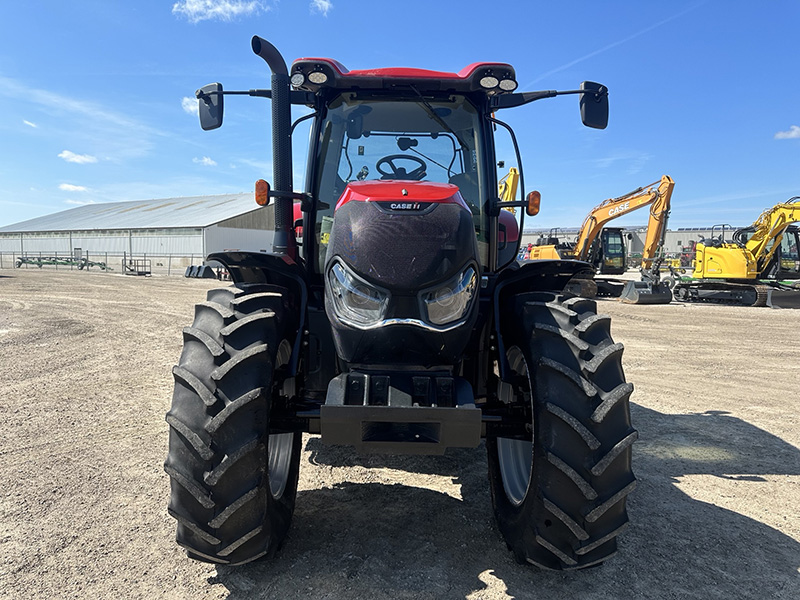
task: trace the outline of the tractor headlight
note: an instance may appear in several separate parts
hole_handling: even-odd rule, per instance
[[[325,72],[321,71],[314,71],[308,74],[308,79],[310,82],[318,85],[322,85],[328,81],[328,76]]]
[[[388,293],[378,289],[358,278],[341,263],[337,262],[331,268],[328,273],[330,295],[336,314],[344,321],[356,326],[369,326],[377,323],[384,319],[389,299]]]
[[[498,78],[494,76],[488,73],[480,79],[479,83],[482,87],[486,89],[490,89],[494,88],[498,86],[499,82]]]
[[[499,85],[500,89],[507,92],[512,92],[519,86],[515,80],[508,78],[500,80]]]
[[[297,87],[302,86],[305,82],[305,75],[301,72],[295,72],[290,79],[292,86]]]
[[[467,313],[471,305],[471,301],[476,294],[477,286],[477,273],[471,265],[457,277],[443,286],[436,289],[423,292],[422,299],[428,322],[435,325],[443,325],[463,318]]]

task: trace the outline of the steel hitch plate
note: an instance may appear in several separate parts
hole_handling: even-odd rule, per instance
[[[448,447],[475,447],[480,443],[482,411],[475,407],[471,387],[464,379],[436,374],[392,374],[344,373],[333,379],[329,385],[325,404],[320,408],[320,421],[322,441],[327,444],[350,445],[363,453],[412,454],[442,455]]]

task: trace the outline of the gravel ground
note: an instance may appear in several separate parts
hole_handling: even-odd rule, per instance
[[[795,599],[800,598],[800,434],[797,392],[800,382],[800,311],[693,305],[633,306],[602,300],[599,311],[612,315],[614,340],[625,343],[624,366],[635,387],[631,412],[641,437],[634,448],[634,467],[640,486],[629,499],[630,527],[621,537],[619,554],[599,568],[557,574],[515,564],[492,520],[484,446],[436,457],[359,457],[346,448],[322,446],[317,437],[306,436],[294,524],[282,552],[271,562],[228,568],[189,561],[174,542],[174,522],[166,513],[169,484],[162,467],[167,445],[166,413],[172,390],[171,368],[181,352],[181,329],[192,321],[193,306],[215,281],[163,277],[141,278],[73,271],[21,270],[0,272],[0,598],[335,598],[360,599],[521,598]]]

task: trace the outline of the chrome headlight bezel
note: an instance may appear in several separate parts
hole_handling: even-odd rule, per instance
[[[419,295],[422,315],[425,321],[436,327],[441,327],[464,320],[469,313],[475,299],[478,295],[479,279],[476,265],[470,264],[454,278],[447,282],[422,291]]]
[[[342,322],[363,329],[376,325],[385,319],[386,314],[391,296],[389,292],[370,283],[359,277],[343,262],[338,260],[330,266],[327,273],[329,296],[335,313]]]

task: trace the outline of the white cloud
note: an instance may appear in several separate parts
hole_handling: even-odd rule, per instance
[[[89,189],[84,186],[74,185],[65,183],[59,184],[59,189],[63,191],[74,192],[85,192]]]
[[[86,101],[44,90],[30,87],[19,81],[0,75],[0,99],[7,98],[19,99],[30,105],[34,105],[45,112],[58,118],[58,125],[48,125],[49,130],[54,128],[57,133],[71,140],[79,140],[96,148],[112,161],[118,161],[147,155],[154,145],[154,138],[171,136],[170,132],[150,126],[141,121],[135,120],[95,102]]]
[[[644,166],[647,164],[651,157],[649,154],[635,151],[620,151],[620,152],[596,159],[593,162],[596,168],[603,170],[611,168],[620,169],[624,169],[627,174],[634,175],[642,171]]]
[[[183,109],[186,113],[194,115],[199,115],[199,104],[196,98],[187,97],[183,97],[181,103]]]
[[[312,12],[320,12],[323,16],[327,16],[328,12],[333,8],[333,3],[329,0],[312,0],[310,5]]]
[[[194,157],[196,158],[193,158],[193,162],[197,164],[201,164],[205,166],[216,166],[217,164],[214,160],[209,157],[205,156],[201,158]]]
[[[779,131],[774,135],[774,139],[796,139],[800,138],[800,126],[792,125],[788,131]]]
[[[38,125],[34,123],[27,120],[23,120],[23,123],[33,128],[37,128],[38,126]]]
[[[263,2],[256,0],[181,0],[173,5],[172,14],[185,17],[191,24],[206,20],[213,20],[230,21],[238,17],[256,15],[269,9]]]
[[[83,155],[77,154],[68,150],[65,150],[58,154],[58,156],[68,162],[80,164],[97,163],[97,158],[93,156],[89,155]]]

